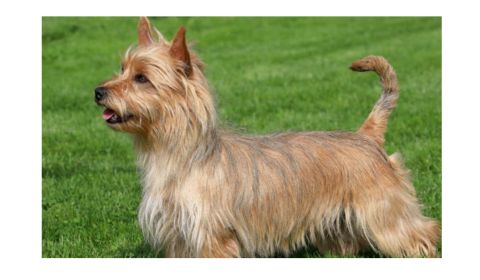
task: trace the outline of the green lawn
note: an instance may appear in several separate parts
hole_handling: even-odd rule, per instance
[[[223,124],[239,128],[247,133],[259,134],[288,130],[355,130],[365,119],[381,92],[375,74],[354,73],[347,69],[351,62],[369,54],[383,55],[393,64],[399,76],[401,91],[398,107],[391,116],[386,141],[387,153],[401,151],[412,174],[415,185],[426,215],[441,219],[441,18],[335,18],[151,18],[152,23],[169,39],[181,24],[188,28],[187,36],[207,65],[207,75],[218,100],[219,114]],[[101,117],[101,110],[93,103],[93,90],[98,83],[109,78],[119,69],[121,56],[128,46],[136,42],[137,18],[43,18],[42,45],[43,76],[42,123],[42,250],[43,257],[155,257],[144,241],[136,220],[136,213],[140,198],[140,187],[131,140],[128,135],[115,132],[106,127]],[[295,257],[336,257],[308,249],[296,253]],[[367,252],[362,257],[379,257]]]

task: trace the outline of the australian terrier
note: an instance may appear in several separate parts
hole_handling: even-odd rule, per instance
[[[132,133],[142,177],[143,193],[138,216],[140,225],[146,239],[154,248],[164,250],[166,257],[240,257],[271,256],[279,253],[287,255],[299,248],[309,245],[316,246],[321,252],[330,251],[347,256],[355,255],[361,250],[371,248],[387,256],[398,257],[436,257],[436,246],[440,232],[437,222],[423,215],[408,173],[397,154],[387,155],[383,147],[387,120],[396,103],[399,94],[396,74],[387,60],[379,56],[368,56],[353,63],[351,69],[355,71],[375,71],[383,84],[381,97],[360,129],[355,132],[312,132],[282,133],[263,136],[248,136],[219,129],[214,98],[209,88],[201,60],[189,49],[185,37],[185,30],[182,26],[170,43],[142,16],[138,26],[138,47],[129,49],[123,59],[121,72],[95,89],[95,102],[104,107],[103,118],[111,129]]]

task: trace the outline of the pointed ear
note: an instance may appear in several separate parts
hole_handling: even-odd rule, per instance
[[[147,17],[140,17],[140,20],[138,26],[138,36],[139,46],[143,46],[144,47],[149,45],[153,43],[153,39],[151,29],[150,23]]]
[[[172,57],[183,62],[184,64],[184,70],[185,74],[187,77],[191,75],[192,71],[190,56],[186,42],[185,36],[186,30],[183,26],[182,26],[177,32],[172,42],[171,48],[170,48],[169,52]]]

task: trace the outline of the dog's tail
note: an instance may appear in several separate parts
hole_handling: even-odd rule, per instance
[[[357,61],[353,62],[350,68],[351,70],[360,72],[369,71],[375,71],[380,78],[382,86],[382,95],[373,108],[368,117],[360,128],[358,132],[370,137],[381,146],[383,146],[384,140],[384,135],[387,125],[388,118],[391,112],[395,108],[399,92],[398,82],[396,74],[393,68],[386,59],[380,56],[367,56]]]

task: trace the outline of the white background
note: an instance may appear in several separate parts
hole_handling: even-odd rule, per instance
[[[199,278],[220,279],[298,279],[307,277],[313,279],[431,279],[439,277],[450,279],[479,278],[479,191],[479,111],[480,91],[479,30],[478,9],[473,6],[474,1],[454,1],[447,5],[440,1],[386,1],[353,0],[349,1],[270,1],[249,0],[235,1],[138,1],[97,1],[84,0],[80,2],[66,1],[0,1],[0,72],[0,257],[0,279],[168,279]],[[41,72],[41,48],[42,16],[68,16],[81,16],[196,15],[252,15],[367,16],[442,16],[443,73],[442,78],[442,202],[442,259],[250,259],[232,260],[122,259],[42,259],[41,254]]]

